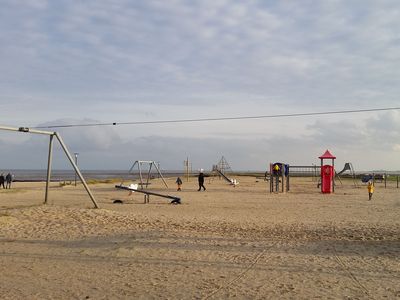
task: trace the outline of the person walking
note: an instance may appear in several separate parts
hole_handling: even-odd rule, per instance
[[[177,191],[181,191],[181,189],[182,181],[180,177],[178,177],[176,181],[177,187]]]
[[[371,179],[368,183],[367,190],[368,188],[369,200],[371,200],[374,192],[374,184],[372,180]]]
[[[9,188],[7,189],[11,189],[11,185],[13,177],[10,173],[8,173],[5,178],[6,182],[6,189]]]
[[[199,187],[198,191],[202,191],[201,190],[202,187],[205,192],[206,189],[204,185],[204,180],[205,176],[203,172],[203,169],[201,169],[199,174],[198,177],[198,181]]]
[[[5,178],[3,173],[1,173],[0,176],[0,188],[2,185],[4,190],[5,187],[4,182],[5,184]]]

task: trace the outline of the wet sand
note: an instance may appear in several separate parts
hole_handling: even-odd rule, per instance
[[[195,178],[183,183],[183,191],[176,192],[173,178],[167,180],[169,188],[163,187],[161,180],[152,180],[149,190],[182,197],[182,205],[171,205],[167,199],[151,196],[149,204],[144,204],[143,194],[132,194],[114,188],[115,182],[89,185],[102,209],[94,209],[82,186],[61,186],[52,182],[49,204],[43,205],[44,183],[15,183],[13,190],[0,190],[0,274],[3,299],[228,299],[316,299],[400,299],[400,190],[393,187],[384,189],[382,184],[378,184],[372,201],[368,201],[368,194],[365,186],[354,187],[351,180],[337,185],[335,194],[322,196],[311,179],[292,178],[290,192],[285,194],[269,194],[267,183],[254,177],[241,177],[239,186],[233,187],[218,179],[206,180],[207,192],[198,192]],[[113,200],[122,200],[124,204],[113,204]]]

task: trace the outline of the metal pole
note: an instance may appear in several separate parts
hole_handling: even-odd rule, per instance
[[[139,161],[138,165],[140,180],[142,190],[143,188],[143,180],[142,176],[141,167],[142,162],[140,161]],[[146,187],[147,189],[147,186]]]
[[[45,194],[44,204],[47,204],[48,202],[49,188],[51,177],[52,159],[53,140],[54,135],[50,135],[49,146],[48,158],[47,173],[46,185]]]
[[[155,166],[163,182],[168,189],[168,186],[159,168],[158,168],[156,164],[155,165]]]
[[[62,139],[58,134],[59,133],[55,133],[55,135],[57,138],[67,157],[72,165],[74,169],[81,181],[87,192],[93,203],[95,207],[95,208],[99,208],[99,207],[87,184],[81,173],[70,154],[67,148]]]
[[[41,134],[48,135],[52,135],[55,133],[53,132],[45,131],[32,129],[27,127],[19,127],[19,128],[4,126],[0,126],[0,130],[17,131],[15,132],[30,133]]]
[[[134,163],[128,172],[130,174],[132,171],[134,167],[138,162],[139,161],[135,161]]]
[[[273,191],[273,182],[272,165],[270,162],[270,193],[274,192]]]
[[[147,175],[146,188],[148,187],[149,182],[151,174],[151,171],[153,163],[152,161],[149,166],[149,170]],[[156,166],[156,164],[154,161],[154,165]]]
[[[187,156],[187,159],[185,163],[186,163],[186,172],[187,182],[189,182],[189,159]]]
[[[332,179],[332,191],[334,194],[335,190],[335,172],[334,163],[334,159],[332,159],[332,170],[333,168],[332,172],[333,170]]]
[[[323,178],[322,174],[323,166],[323,158],[319,159],[321,160],[320,178],[321,188],[321,194],[323,191]]]
[[[78,167],[78,157],[79,153],[75,152],[74,154],[75,158],[75,163]],[[75,187],[77,184],[77,174],[75,171]]]

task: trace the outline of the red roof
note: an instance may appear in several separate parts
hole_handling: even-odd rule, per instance
[[[328,151],[330,150],[326,150],[324,154],[323,155],[318,158],[320,159],[335,159],[337,158]]]

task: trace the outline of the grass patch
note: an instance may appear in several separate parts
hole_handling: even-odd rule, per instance
[[[102,184],[121,183],[122,179],[118,178],[114,178],[112,179],[90,179],[86,181],[88,185],[89,184],[91,185],[98,184]]]

